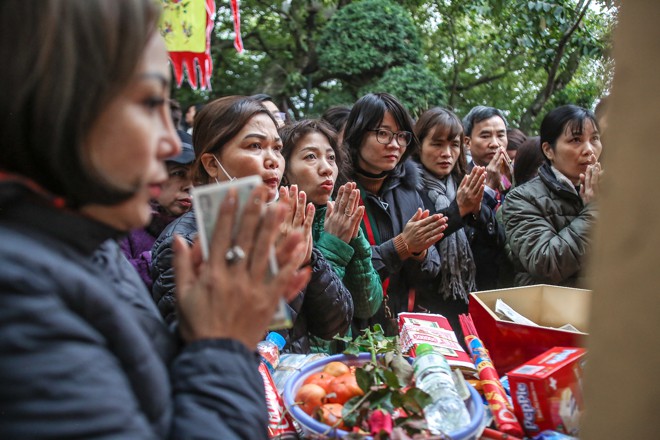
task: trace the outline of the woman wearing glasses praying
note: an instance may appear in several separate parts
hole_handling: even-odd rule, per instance
[[[396,333],[395,320],[397,313],[407,311],[422,311],[415,308],[415,290],[418,285],[437,276],[440,262],[438,254],[433,244],[442,238],[446,220],[441,214],[430,215],[428,211],[421,208],[423,204],[416,190],[419,173],[416,167],[406,159],[420,146],[412,131],[413,123],[405,108],[391,95],[384,93],[366,94],[356,102],[350,113],[346,124],[344,141],[353,163],[353,178],[360,189],[361,203],[366,207],[361,226],[372,246],[372,261],[383,282],[383,292],[386,297],[379,311],[370,320],[357,323],[360,328],[377,323],[382,324],[389,334]]]

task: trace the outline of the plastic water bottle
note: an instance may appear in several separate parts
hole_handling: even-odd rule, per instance
[[[435,352],[432,346],[428,344],[419,344],[416,349],[416,358],[413,367],[416,386],[431,396],[433,402],[424,408],[425,417],[430,431],[435,434],[449,434],[466,426],[470,421],[470,415],[463,401],[458,394],[453,380],[451,370],[446,360],[442,354]]]
[[[285,338],[278,333],[274,332],[270,332],[265,339],[257,344],[257,350],[260,355],[262,360],[272,374],[279,364],[280,352],[284,347],[286,343]]]

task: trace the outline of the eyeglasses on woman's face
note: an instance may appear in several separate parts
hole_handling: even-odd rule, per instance
[[[387,129],[381,128],[369,130],[368,131],[376,133],[376,140],[380,143],[386,145],[390,144],[393,138],[397,138],[396,139],[397,144],[401,147],[405,147],[409,145],[412,139],[412,133],[407,131],[392,132],[392,131]]]

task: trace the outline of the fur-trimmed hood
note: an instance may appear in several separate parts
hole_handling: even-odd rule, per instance
[[[415,182],[415,189],[419,192],[423,192],[426,188],[424,181],[422,177],[423,173],[423,165],[419,162],[412,160],[411,161],[411,162],[414,167],[417,174],[417,176]]]
[[[407,158],[404,162],[400,164],[395,168],[390,176],[390,187],[401,185],[408,189],[415,190],[423,187],[423,182],[421,178],[421,165],[410,158]]]

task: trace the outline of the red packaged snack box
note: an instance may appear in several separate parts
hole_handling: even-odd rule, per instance
[[[579,430],[579,418],[583,411],[582,384],[582,377],[585,349],[577,347],[555,347],[542,354],[511,371],[507,374],[510,386],[510,391],[514,406],[514,412],[527,434],[531,436],[545,430],[553,430],[576,436]]]
[[[467,374],[476,374],[476,368],[470,357],[460,344],[447,318],[439,314],[413,313],[404,312],[398,314],[398,320],[400,339],[403,352],[415,357],[417,346],[422,343],[430,344],[445,357],[449,365],[453,368],[459,368]]]
[[[475,292],[470,294],[469,311],[481,340],[488,350],[494,366],[500,376],[555,346],[570,347],[583,347],[587,336],[591,294],[589,290],[547,285],[535,285],[514,288]],[[495,306],[497,299],[501,299],[518,313],[535,322],[538,326],[527,325],[506,321],[495,314]],[[581,332],[576,332],[559,329],[566,324],[571,324]]]

